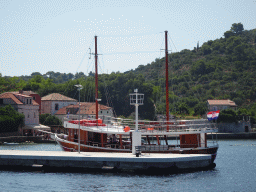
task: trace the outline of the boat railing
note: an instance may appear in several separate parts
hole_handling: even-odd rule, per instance
[[[142,152],[148,152],[153,151],[151,152],[156,151],[167,151],[169,150],[169,146],[167,145],[141,145],[143,146],[139,146]]]
[[[201,142],[197,143],[199,144],[191,144],[185,145],[187,144],[179,145],[181,144],[165,145],[158,145],[154,144],[148,145],[143,145],[139,146],[142,152],[146,152],[161,151],[168,151],[177,148],[177,150],[179,150],[183,148],[189,148],[193,149],[199,148],[205,145],[205,143]],[[218,146],[218,142],[216,141],[208,141],[207,143],[207,147],[211,148],[212,147],[216,147]]]
[[[217,129],[214,124],[212,124],[204,120],[200,120],[192,121],[187,120],[185,121],[168,121],[170,122],[164,121],[139,121],[139,130],[141,130],[143,132],[198,132],[202,131],[211,132],[217,132]]]
[[[203,131],[208,132],[217,132],[218,130],[213,123],[208,122],[208,120],[204,119],[199,119],[197,120],[177,120],[167,121],[150,121],[140,120],[138,123],[138,129],[142,131],[143,132],[152,132],[150,133],[157,132],[199,132]],[[108,130],[109,128],[114,129],[118,132],[123,132],[124,128],[128,126],[130,130],[135,130],[135,121],[130,119],[115,118],[111,117],[107,122],[106,120],[104,124],[100,124],[99,128],[103,128]],[[89,127],[88,128],[97,126],[95,123],[91,125],[89,123],[85,125]],[[70,121],[67,122],[73,124],[77,124],[78,124],[78,120],[74,120],[74,123]],[[96,121],[96,119],[91,119],[92,121]],[[85,124],[81,124],[82,126]]]

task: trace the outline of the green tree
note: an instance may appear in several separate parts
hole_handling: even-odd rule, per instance
[[[217,122],[220,123],[230,123],[237,122],[238,118],[237,120],[237,115],[235,111],[232,109],[228,109],[220,111],[219,118],[218,116]]]
[[[211,53],[211,46],[207,44],[204,44],[202,47],[203,54],[206,55]]]
[[[233,23],[231,29],[232,32],[236,34],[239,34],[244,30],[243,25],[244,24],[238,23]]]
[[[47,126],[58,125],[62,125],[62,123],[60,119],[53,115],[49,114],[40,114],[39,116],[39,120],[40,124],[46,125]]]
[[[207,107],[205,103],[201,102],[197,104],[194,108],[194,115],[204,115],[206,113],[207,109]]]
[[[11,105],[8,105],[4,107],[0,107],[0,132],[14,132],[18,131],[18,128],[24,126],[24,122],[25,116],[22,114],[17,112]]]
[[[191,72],[192,70],[192,74],[193,73],[196,75],[204,75],[206,72],[206,65],[204,60],[200,60],[198,61],[194,64],[193,65]]]
[[[189,109],[186,103],[182,102],[184,103],[180,103],[178,107],[179,107],[179,110],[180,114],[189,114]]]
[[[38,72],[35,72],[31,73],[32,78],[34,76],[38,76],[36,75],[42,76],[42,74]]]
[[[231,36],[235,34],[230,30],[228,32],[227,30],[224,34],[224,37],[227,38],[231,37]]]

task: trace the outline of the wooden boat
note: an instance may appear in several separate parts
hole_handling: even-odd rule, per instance
[[[215,159],[218,148],[218,144],[215,138],[209,142],[207,142],[207,133],[212,133],[212,135],[216,135],[217,129],[205,119],[201,119],[197,120],[174,120],[169,122],[163,121],[138,121],[138,130],[141,134],[141,138],[145,140],[140,146],[142,153],[167,153],[202,154],[212,154],[212,162]],[[56,140],[65,151],[79,151],[79,144],[78,140],[79,130],[80,130],[80,151],[87,152],[123,152],[132,153],[132,145],[133,135],[136,131],[134,121],[128,121],[120,119],[116,119],[110,123],[104,124],[101,119],[95,120],[88,120],[84,119],[79,121],[75,120],[65,121],[63,126],[68,130],[68,135],[57,135]],[[80,129],[79,127],[79,123],[80,122]]]
[[[64,122],[64,127],[67,131],[68,134],[60,136],[61,135],[56,135],[56,140],[65,151],[102,152],[114,152],[131,153],[135,154],[139,151],[145,153],[173,153],[196,154],[212,154],[212,164],[216,157],[218,146],[217,142],[214,140],[207,142],[207,133],[215,133],[218,131],[216,127],[206,119],[194,120],[169,120],[168,75],[168,61],[167,30],[165,34],[166,70],[166,121],[138,121],[138,114],[135,121],[130,121],[122,119],[113,119],[109,122],[103,122],[98,115],[98,89],[97,60],[97,36],[95,36],[95,70],[96,102],[96,118],[94,119],[73,120],[67,119]],[[131,104],[135,104],[136,108],[142,103],[145,96],[137,93],[131,94]],[[170,143],[169,139],[176,137],[176,143]],[[141,138],[147,141],[141,144]],[[132,99],[133,96],[136,96],[136,101]]]

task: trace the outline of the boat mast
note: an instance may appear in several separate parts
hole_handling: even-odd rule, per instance
[[[97,50],[97,36],[95,36],[95,89],[96,93],[95,91],[96,108],[96,120],[98,120],[98,73],[97,58],[98,57]],[[98,124],[98,121],[95,122]]]
[[[168,48],[167,39],[167,35],[168,31],[165,31],[165,59],[166,75],[166,113],[167,123],[169,120],[169,90],[168,75]],[[169,128],[167,125],[167,130],[168,132]]]

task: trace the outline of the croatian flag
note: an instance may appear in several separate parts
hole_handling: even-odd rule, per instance
[[[217,119],[219,115],[220,110],[216,111],[209,111],[211,112],[207,113],[207,117],[209,121],[212,120]]]

